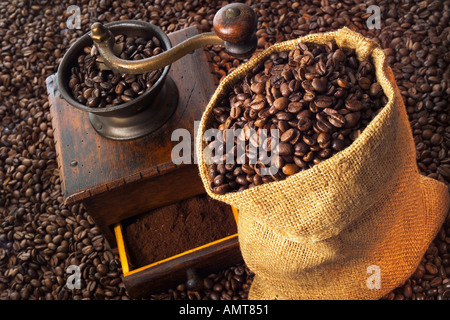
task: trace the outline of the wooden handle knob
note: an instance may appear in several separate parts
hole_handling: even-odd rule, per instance
[[[242,42],[250,38],[255,34],[257,25],[257,18],[255,13],[250,6],[240,3],[234,3],[225,6],[218,11],[214,17],[213,21],[213,25],[215,32],[222,40],[233,43],[237,43]]]

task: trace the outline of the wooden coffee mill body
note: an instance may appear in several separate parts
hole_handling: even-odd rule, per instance
[[[58,162],[60,170],[64,202],[67,206],[81,202],[103,233],[110,247],[118,247],[122,264],[123,279],[130,296],[136,298],[169,288],[186,280],[186,270],[196,270],[198,274],[208,274],[242,261],[239,248],[237,234],[168,259],[134,270],[129,262],[126,245],[123,240],[121,222],[128,218],[195,196],[206,193],[193,160],[195,121],[199,121],[205,108],[217,85],[217,81],[212,74],[206,53],[202,48],[186,54],[186,50],[191,50],[192,46],[184,49],[182,57],[173,60],[167,73],[165,89],[168,93],[162,102],[157,100],[155,108],[172,108],[168,117],[151,132],[130,139],[105,137],[87,108],[73,106],[77,104],[67,96],[63,81],[62,70],[48,78],[47,82]],[[256,18],[252,10],[241,4],[232,4],[221,9],[213,20],[216,34],[207,34],[202,38],[221,36],[229,52],[238,55],[240,50],[249,51],[249,44],[256,44]],[[175,165],[171,157],[172,149],[178,142],[171,139],[175,129],[184,129],[190,132],[192,145],[191,163]],[[190,39],[202,37],[197,28],[191,27],[167,35],[174,49],[180,50],[178,44],[189,44]],[[106,41],[100,34],[107,29],[97,24],[90,35],[94,41]],[[129,73],[142,73],[144,64]],[[214,38],[213,44],[221,42]]]

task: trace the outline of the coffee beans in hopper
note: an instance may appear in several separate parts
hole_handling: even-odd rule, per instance
[[[295,50],[272,54],[268,59],[253,69],[242,81],[235,85],[219,105],[213,108],[215,120],[213,127],[220,129],[219,138],[209,142],[215,162],[210,166],[209,174],[212,180],[210,188],[216,194],[239,191],[273,181],[281,180],[300,171],[308,169],[342,151],[353,142],[388,101],[376,79],[374,65],[369,61],[358,61],[355,51],[338,47],[333,41],[321,46],[300,43]],[[265,151],[270,151],[273,162],[278,170],[270,175],[261,174],[261,167],[268,166],[261,161],[261,155],[250,154],[247,144],[245,153],[237,160],[236,151],[237,136],[233,137],[235,145],[230,151],[226,149],[226,129],[242,129],[240,140],[249,145],[262,146]],[[279,144],[275,149],[269,133],[273,128],[279,131]],[[234,157],[234,162],[226,159],[226,152]],[[267,133],[267,138],[260,134],[264,128]]]
[[[78,56],[76,64],[70,71],[69,88],[74,98],[82,104],[92,108],[101,108],[110,107],[128,102],[141,95],[151,88],[161,75],[162,69],[157,70],[142,74],[137,75],[129,74],[118,74],[109,69],[103,64],[97,60],[99,53],[95,46],[84,48],[84,52]],[[160,41],[155,37],[149,40],[147,40],[142,37],[135,37],[120,35],[116,37],[116,54],[121,58],[127,60],[137,60],[154,56],[163,51]]]

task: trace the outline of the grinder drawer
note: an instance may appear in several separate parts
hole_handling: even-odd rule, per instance
[[[139,298],[171,288],[187,280],[187,271],[192,268],[198,276],[202,277],[243,261],[240,252],[237,233],[237,222],[238,214],[236,209],[210,198],[205,193],[176,203],[147,212],[114,225],[114,231],[123,271],[123,280],[128,292],[132,298]],[[166,221],[156,226],[151,224],[159,221]],[[202,235],[202,229],[206,231],[207,235]],[[172,244],[179,248],[170,248]],[[214,227],[218,230],[209,230]],[[217,224],[213,225],[215,219]]]

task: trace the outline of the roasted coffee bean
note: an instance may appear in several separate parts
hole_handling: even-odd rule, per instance
[[[278,145],[278,154],[281,156],[288,156],[292,154],[294,149],[292,145],[292,144],[284,142],[280,142]]]
[[[365,77],[361,77],[358,81],[359,86],[363,89],[366,90],[367,90],[371,87],[372,83],[371,83],[370,79],[369,79]]]
[[[328,121],[334,126],[338,128],[341,128],[345,126],[346,122],[344,116],[338,113],[333,113],[328,116]]]
[[[254,93],[259,94],[263,94],[265,90],[265,82],[256,82],[251,85],[251,89]]]
[[[280,87],[280,92],[283,97],[288,97],[292,91],[289,88],[289,83],[287,82],[283,83],[282,84]]]
[[[241,111],[242,111],[240,107],[238,106],[234,106],[236,107],[232,107],[230,113],[231,118],[235,119],[239,118],[240,114],[241,116]]]
[[[321,148],[326,148],[330,143],[331,136],[329,134],[322,132],[317,136],[317,142]]]
[[[327,90],[328,82],[326,78],[324,77],[320,78],[314,78],[311,83],[311,84],[315,91],[319,92],[321,93],[326,91]]]
[[[344,89],[348,89],[350,88],[350,84],[349,83],[346,79],[340,78],[338,78],[337,81],[338,86],[344,88]]]
[[[360,101],[356,100],[349,100],[345,102],[345,106],[348,110],[353,111],[360,111],[362,108],[362,103]]]
[[[297,127],[300,131],[305,131],[309,130],[312,126],[313,125],[313,121],[310,119],[305,117],[301,117],[298,122]]]
[[[302,141],[297,143],[296,143],[294,147],[294,154],[297,156],[304,156],[308,151],[309,153],[309,148],[307,144]]]
[[[319,108],[326,108],[330,107],[333,103],[333,101],[332,97],[328,96],[320,96],[315,99],[314,104]]]
[[[334,53],[332,57],[334,61],[339,62],[337,63],[342,62],[346,59],[346,56],[343,50],[339,49],[337,49]]]
[[[299,113],[303,108],[303,104],[300,102],[290,102],[288,106],[288,112],[293,113]]]
[[[282,171],[286,176],[291,175],[296,173],[300,171],[300,168],[295,164],[289,163],[291,164],[286,164],[286,165],[282,167]]]
[[[360,112],[352,112],[350,113],[349,113],[344,116],[345,120],[345,124],[347,128],[352,128],[356,126],[360,120],[361,114]]]
[[[334,139],[331,144],[331,148],[336,151],[340,151],[344,149],[345,145],[344,141],[340,139]]]
[[[281,142],[287,142],[291,140],[295,135],[295,131],[296,132],[294,128],[290,128],[282,134],[280,138]]]
[[[281,97],[277,99],[273,102],[273,105],[276,109],[280,111],[281,111],[288,107],[289,101],[286,97]]]

